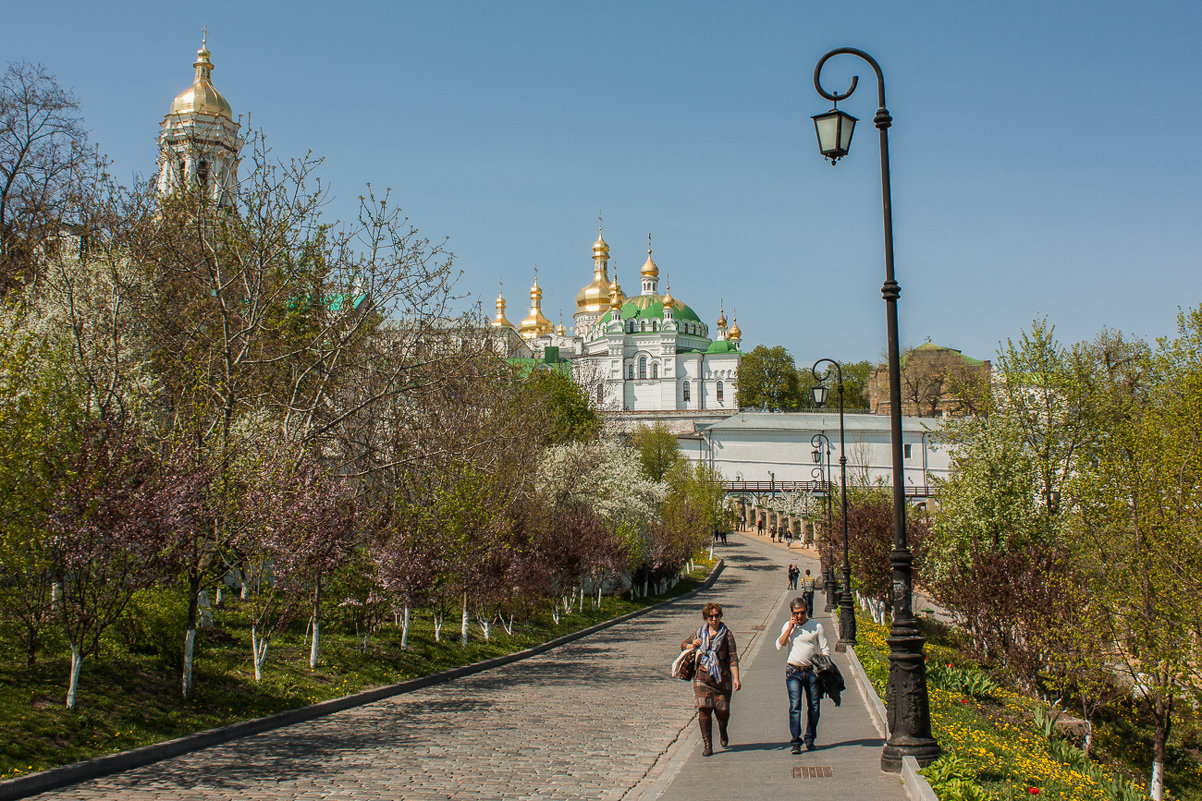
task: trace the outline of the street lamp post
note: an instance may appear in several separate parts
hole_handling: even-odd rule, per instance
[[[841,484],[841,531],[843,547],[843,586],[840,601],[840,638],[835,649],[845,651],[848,645],[855,646],[857,634],[851,587],[851,571],[849,557],[849,545],[847,513],[846,466],[844,419],[844,387],[840,363],[827,357],[816,361],[812,368],[812,375],[817,382],[813,391],[816,405],[821,408],[826,402],[827,389],[824,381],[830,371],[829,367],[821,378],[817,369],[822,363],[828,363],[836,370],[839,414],[840,455],[839,459]]]
[[[811,442],[813,449],[812,454],[813,460],[817,466],[812,471],[812,477],[822,482],[826,512],[826,526],[824,530],[824,539],[830,536],[831,528],[830,457],[830,441],[821,431],[813,436]],[[824,611],[829,612],[835,608],[837,596],[837,582],[834,576],[834,570],[827,559],[825,547],[820,547],[820,571],[822,578],[825,602]],[[822,464],[824,452],[826,459],[825,472]]]
[[[821,154],[834,163],[848,153],[855,119],[837,109],[838,102],[851,96],[859,81],[854,75],[848,91],[831,93],[822,88],[820,77],[823,66],[832,57],[845,54],[859,57],[873,67],[878,83],[878,107],[873,122],[879,131],[886,276],[882,291],[886,306],[893,486],[894,544],[890,559],[892,572],[892,626],[888,637],[890,669],[886,692],[889,738],[882,751],[881,764],[883,771],[899,772],[903,757],[913,756],[922,767],[935,760],[942,751],[931,735],[929,704],[923,649],[925,638],[920,634],[912,609],[912,558],[906,540],[901,415],[900,370],[897,306],[900,289],[894,275],[894,262],[888,141],[887,132],[893,120],[886,107],[883,75],[879,65],[869,54],[854,48],[844,47],[827,52],[817,63],[814,73],[814,84],[818,94],[836,105],[831,111],[814,117]]]

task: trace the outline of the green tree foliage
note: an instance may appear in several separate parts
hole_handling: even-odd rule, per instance
[[[842,364],[844,389],[844,411],[863,411],[869,408],[867,388],[868,378],[872,371],[873,366],[868,360]],[[798,388],[799,408],[803,410],[813,410],[817,409],[813,396],[813,389],[818,383],[813,374],[811,366],[803,366],[798,372]],[[838,401],[833,377],[828,383],[828,391],[827,409],[837,409]]]
[[[796,366],[792,357],[783,346],[768,347],[761,345],[744,355],[739,364],[738,405],[743,408],[754,409],[766,406],[770,410],[797,410],[802,403]]]
[[[677,438],[664,423],[658,422],[650,426],[642,424],[635,429],[630,438],[630,445],[638,452],[644,473],[651,481],[662,482],[675,465],[685,458],[680,451]]]
[[[601,416],[583,390],[571,377],[555,370],[534,370],[527,380],[525,398],[529,411],[537,415],[543,428],[543,440],[547,446],[596,440],[602,429]]]

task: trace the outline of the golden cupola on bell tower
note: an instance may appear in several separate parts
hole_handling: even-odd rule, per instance
[[[599,235],[592,247],[593,271],[593,279],[576,294],[576,308],[573,316],[577,333],[587,337],[596,322],[609,306],[609,298],[610,282],[608,274],[608,267],[610,248],[604,239],[600,214],[599,217]]]
[[[514,329],[513,325],[506,317],[505,313],[507,306],[506,300],[503,296],[503,286],[499,289],[499,293],[495,303],[496,309],[496,316],[490,323],[491,327]]]
[[[199,189],[201,198],[223,205],[232,203],[237,183],[237,168],[242,141],[239,137],[239,123],[234,120],[230,104],[214,86],[211,79],[213,68],[205,29],[195,63],[193,84],[176,96],[161,124],[159,147],[157,188],[161,196],[184,190]]]
[[[542,290],[538,282],[537,274],[530,292],[531,300],[531,308],[529,316],[519,324],[518,332],[524,339],[531,340],[543,335],[553,333],[555,327],[542,313],[541,308]]]

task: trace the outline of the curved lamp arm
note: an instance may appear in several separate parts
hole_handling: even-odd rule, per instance
[[[849,89],[845,92],[828,92],[821,86],[820,75],[821,71],[826,62],[832,57],[845,54],[856,56],[864,60],[874,69],[878,82],[878,104],[881,109],[885,108],[885,93],[883,75],[878,63],[868,54],[856,48],[844,47],[835,49],[827,53],[818,61],[814,74],[814,84],[817,91],[822,97],[836,103],[852,95],[858,84],[858,76],[853,76]]]

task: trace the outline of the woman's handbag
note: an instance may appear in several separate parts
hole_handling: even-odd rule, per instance
[[[682,653],[673,661],[670,676],[682,680],[689,681],[693,679],[696,668],[696,649],[692,648],[680,652]]]

